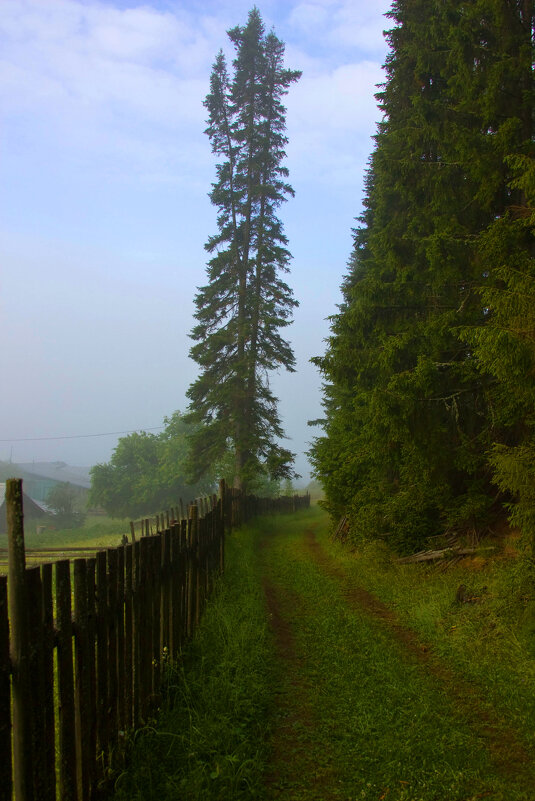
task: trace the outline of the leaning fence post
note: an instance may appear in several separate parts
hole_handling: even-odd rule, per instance
[[[16,801],[30,801],[33,797],[33,765],[31,745],[32,740],[31,723],[31,699],[29,677],[30,641],[25,569],[25,553],[23,519],[22,479],[7,479],[5,493],[8,539],[9,578],[8,583],[8,601],[11,635],[10,651],[12,667],[14,785]]]

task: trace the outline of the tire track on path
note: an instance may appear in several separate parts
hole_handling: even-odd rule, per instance
[[[262,583],[281,672],[281,682],[277,694],[276,722],[271,741],[271,755],[270,766],[265,778],[267,798],[282,801],[338,801],[341,797],[335,786],[336,779],[330,764],[330,755],[323,749],[320,754],[317,749],[316,726],[312,691],[303,674],[303,659],[297,652],[294,630],[298,618],[306,614],[301,600],[297,594],[285,590],[283,595],[268,575],[263,561],[264,574]],[[269,539],[265,537],[260,546],[262,552],[269,546]]]
[[[353,584],[344,568],[329,555],[318,541],[313,529],[307,529],[304,533],[306,549],[313,560],[322,571],[339,583],[341,592],[350,607],[380,621],[404,647],[409,656],[435,677],[442,686],[444,691],[454,702],[460,713],[470,727],[485,742],[497,772],[523,790],[535,787],[535,769],[533,753],[529,753],[512,727],[499,717],[498,713],[485,702],[480,690],[442,663],[440,659],[427,644],[421,641],[416,632],[404,624],[394,611],[364,587]]]

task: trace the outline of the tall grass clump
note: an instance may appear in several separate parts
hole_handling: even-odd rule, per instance
[[[131,750],[128,769],[116,781],[116,801],[139,799],[146,801],[172,799],[203,801],[251,799],[260,795],[266,760],[265,754],[273,671],[273,652],[251,528],[245,527],[227,540],[227,569],[206,609],[196,636],[182,654],[177,666],[168,670],[168,696],[158,721],[137,734]]]

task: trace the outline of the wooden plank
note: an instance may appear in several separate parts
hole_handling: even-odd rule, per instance
[[[89,752],[88,764],[90,785],[93,793],[98,781],[97,760],[97,705],[96,662],[96,558],[88,558],[86,562],[87,608],[87,648],[88,682],[89,695],[87,708],[85,713],[88,718],[87,724],[89,736],[88,748]]]
[[[44,685],[43,703],[44,711],[44,782],[45,798],[54,799],[56,794],[55,745],[56,738],[54,698],[54,646],[55,636],[53,614],[52,576],[52,564],[45,564],[41,568],[42,604],[43,654],[43,662],[42,666]]]
[[[223,573],[225,561],[225,536],[226,528],[225,507],[226,485],[225,480],[221,479],[219,486],[219,514],[220,518],[219,522],[220,538],[220,572]]]
[[[152,701],[153,708],[159,703],[159,699],[161,683],[161,659],[162,655],[161,634],[161,591],[162,535],[160,534],[152,538],[152,544],[151,567],[153,587],[152,610],[152,691],[153,698]]]
[[[197,625],[203,613],[206,597],[207,565],[207,551],[208,537],[207,528],[208,518],[205,516],[198,520],[198,559],[199,563],[198,584],[197,588],[198,596],[198,612]]]
[[[118,682],[117,635],[117,627],[118,605],[117,599],[118,577],[118,558],[117,549],[111,547],[107,552],[108,582],[107,591],[108,613],[108,706],[109,742],[112,753],[117,742],[118,727],[117,723],[118,717]]]
[[[175,524],[172,529],[171,533],[170,550],[170,580],[171,584],[170,591],[170,642],[169,647],[170,659],[174,663],[181,644],[180,640],[181,628],[181,587],[180,564],[180,528],[179,524]]]
[[[180,572],[181,614],[181,629],[180,638],[181,646],[184,644],[188,636],[188,624],[189,610],[188,569],[187,563],[188,543],[188,533],[189,521],[182,518],[180,532]]]
[[[195,629],[199,625],[201,606],[201,596],[200,589],[201,575],[200,552],[200,535],[198,509],[196,504],[191,507],[192,533],[191,532],[192,545],[192,561],[194,568],[194,577],[193,581],[194,585],[193,589],[194,593],[194,625]]]
[[[10,625],[10,650],[12,670],[13,759],[14,763],[14,788],[17,801],[33,801],[33,776],[31,710],[31,694],[29,682],[30,645],[27,595],[25,573],[25,551],[23,522],[22,479],[9,479],[6,483],[5,499],[8,535],[9,576],[8,587],[8,601]]]
[[[96,671],[97,675],[96,692],[96,722],[97,756],[100,767],[98,776],[103,777],[104,773],[103,769],[107,765],[109,740],[108,727],[108,617],[107,594],[107,570],[106,551],[100,551],[96,557],[96,638],[97,658]]]
[[[195,597],[196,577],[192,535],[192,520],[190,516],[188,520],[186,557],[187,583],[187,637],[192,638],[195,624]]]
[[[9,651],[9,626],[7,588],[7,576],[0,576],[0,800],[5,801],[11,801],[13,785],[12,776],[11,711],[11,665]]]
[[[164,532],[162,536],[161,580],[162,584],[161,597],[161,650],[166,659],[170,659],[171,649],[170,622],[171,616],[171,582],[172,578],[171,569],[171,531],[168,527]]]
[[[125,674],[124,697],[124,722],[125,730],[131,730],[133,723],[133,544],[125,546],[125,625],[124,648],[124,668]]]
[[[140,586],[141,579],[140,570],[140,554],[142,546],[141,543],[145,541],[142,537],[141,541],[136,542],[133,548],[132,583],[132,643],[133,665],[133,676],[132,689],[133,693],[132,706],[132,724],[134,729],[138,728],[140,724],[141,710],[141,677],[142,669],[141,665],[140,646],[141,625]]]
[[[78,795],[79,801],[89,801],[91,791],[90,768],[91,759],[90,748],[90,727],[87,712],[91,702],[90,693],[90,667],[89,663],[87,621],[88,615],[87,582],[87,568],[85,559],[76,559],[74,563],[74,612],[75,654],[75,706]]]
[[[117,613],[116,617],[117,623],[117,668],[118,696],[117,717],[118,735],[120,747],[124,746],[124,733],[126,729],[125,718],[125,681],[126,677],[125,668],[125,553],[124,546],[117,548]]]
[[[471,555],[482,550],[493,550],[492,546],[485,548],[478,547],[458,548],[448,548],[436,550],[423,551],[413,555],[396,559],[397,564],[405,564],[426,562],[449,557]]]
[[[59,788],[61,801],[77,801],[77,776],[75,742],[75,721],[74,680],[72,646],[71,597],[70,563],[67,559],[55,563],[56,597],[57,661],[58,693],[59,769]]]
[[[30,705],[31,713],[33,793],[35,799],[45,798],[45,739],[44,699],[45,691],[44,678],[43,639],[42,620],[43,616],[42,603],[42,591],[40,567],[26,568],[26,576],[30,646],[29,661],[30,696],[28,700]]]
[[[150,563],[151,545],[151,537],[146,537],[140,542],[141,547],[139,557],[138,609],[139,651],[139,712],[141,724],[146,724],[149,717],[149,706],[152,689],[152,639],[150,627],[152,620],[152,593]]]

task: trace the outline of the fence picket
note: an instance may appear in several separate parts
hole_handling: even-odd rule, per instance
[[[101,779],[104,775],[104,769],[108,755],[109,731],[108,708],[108,617],[107,594],[107,574],[106,551],[100,551],[96,557],[96,643],[97,653],[96,676],[97,680],[96,729],[98,774]]]
[[[223,571],[225,534],[229,523],[237,524],[264,510],[289,510],[309,504],[309,498],[285,498],[276,504],[244,495],[221,482],[219,496],[204,496],[189,506],[186,519],[183,504],[154,516],[154,535],[149,517],[141,521],[139,539],[135,534],[135,522],[130,525],[131,542],[105,550],[74,548],[81,558],[26,568],[20,478],[7,481],[6,496],[8,528],[9,578],[0,577],[0,801],[38,801],[59,798],[63,801],[90,801],[105,790],[103,782],[125,752],[117,747],[126,731],[149,722],[161,700],[164,660],[174,661],[185,641],[193,636],[217,576]],[[55,581],[55,617],[53,601],[53,577]],[[54,676],[54,649],[56,653],[56,671]]]
[[[117,720],[118,730],[120,733],[121,743],[124,743],[124,733],[126,729],[125,716],[125,681],[126,677],[125,662],[125,553],[124,546],[117,548],[117,610],[116,614],[117,628],[117,671],[118,691]]]
[[[28,620],[29,626],[28,633],[30,640],[29,663],[29,696],[27,700],[32,710],[31,721],[31,736],[33,795],[36,800],[44,797],[45,775],[45,767],[46,761],[44,749],[45,720],[44,713],[44,701],[45,689],[43,667],[44,669],[43,646],[44,648],[42,621],[43,617],[41,575],[39,567],[26,568],[26,579],[28,606]]]
[[[56,791],[55,752],[56,733],[55,728],[54,693],[54,642],[55,638],[53,614],[52,579],[52,564],[48,563],[41,566],[43,655],[42,672],[44,687],[44,691],[42,696],[44,724],[44,786],[45,798],[55,799]]]
[[[75,742],[75,715],[72,640],[70,563],[67,559],[55,563],[56,595],[57,661],[58,693],[59,765],[59,788],[62,801],[77,801],[77,772]]]
[[[91,786],[90,774],[91,770],[90,737],[90,724],[88,712],[90,705],[90,669],[87,626],[88,620],[87,575],[87,568],[85,559],[76,559],[74,563],[74,595],[75,693],[76,747],[78,773],[78,787],[79,801],[89,801]]]
[[[32,719],[31,719],[29,675],[30,653],[30,643],[27,595],[23,518],[22,481],[18,479],[11,479],[6,482],[6,491],[5,495],[8,537],[9,572],[8,587],[8,597],[10,628],[10,649],[12,672],[13,759],[14,769],[14,788],[17,801],[33,801]]]
[[[125,712],[124,723],[125,731],[131,730],[133,723],[133,654],[134,650],[133,641],[133,545],[130,544],[125,547],[125,599],[124,603],[125,615],[124,662],[125,679],[124,694],[124,706]]]
[[[118,572],[117,567],[118,562],[117,549],[110,548],[106,550],[108,577],[107,587],[108,621],[108,647],[107,670],[108,694],[108,707],[107,711],[108,717],[110,757],[114,754],[117,738],[118,685],[117,654],[117,579]]]
[[[7,592],[7,577],[1,575],[0,580],[0,800],[5,801],[10,801],[12,794],[12,755],[11,732],[11,689],[9,643],[9,626]]]

